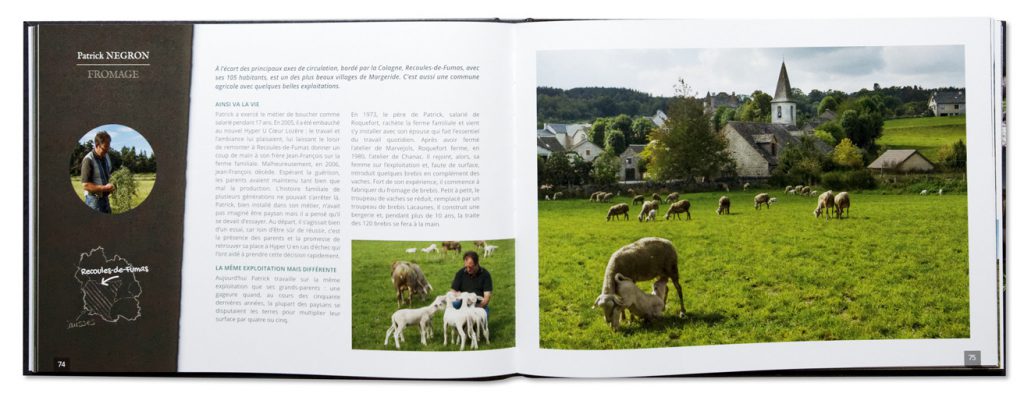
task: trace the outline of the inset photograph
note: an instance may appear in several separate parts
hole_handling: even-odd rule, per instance
[[[463,351],[508,348],[515,346],[515,239],[498,240],[440,241],[352,241],[352,349],[419,351]]]
[[[71,184],[79,199],[94,211],[107,214],[118,214],[127,212],[143,203],[152,191],[156,181],[157,165],[153,149],[147,140],[136,130],[120,124],[107,124],[95,128],[84,134],[79,140],[71,154],[69,167]]]

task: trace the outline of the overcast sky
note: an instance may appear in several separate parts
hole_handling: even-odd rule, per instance
[[[773,96],[781,64],[785,60],[792,87],[808,92],[813,89],[825,90],[834,89],[850,92],[872,87],[875,82],[884,87],[895,85],[916,85],[927,88],[964,85],[964,54],[962,46],[886,47],[776,48],[740,49],[667,49],[546,51],[537,53],[537,85],[567,89],[577,87],[623,87],[663,96],[673,96],[673,85],[681,77],[702,96],[708,91],[747,94],[759,89]]]

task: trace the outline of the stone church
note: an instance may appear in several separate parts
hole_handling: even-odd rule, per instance
[[[799,142],[801,137],[811,136],[819,150],[826,152],[832,150],[828,145],[813,136],[813,131],[803,130],[797,127],[797,106],[792,89],[784,61],[781,67],[774,97],[771,102],[771,123],[729,121],[721,131],[728,141],[728,152],[736,163],[737,174],[741,177],[754,178],[768,178],[778,164],[778,159],[785,147]]]

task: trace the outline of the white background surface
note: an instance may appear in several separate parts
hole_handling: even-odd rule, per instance
[[[611,402],[661,400],[672,402],[688,401],[803,402],[859,403],[867,401],[962,402],[1009,402],[1012,393],[1022,389],[1024,381],[1013,372],[1021,340],[1014,331],[1019,306],[1012,297],[1008,300],[1009,376],[1004,378],[901,377],[897,378],[722,378],[591,380],[543,380],[519,378],[489,383],[348,381],[326,380],[52,377],[21,377],[22,352],[21,203],[22,95],[22,20],[171,20],[454,18],[500,17],[505,18],[819,18],[936,17],[994,17],[1010,21],[1009,98],[1011,134],[1015,120],[1013,77],[1024,77],[1014,64],[1014,27],[1024,21],[1024,15],[1004,2],[979,0],[968,3],[940,0],[917,4],[870,0],[851,2],[796,1],[786,3],[761,1],[702,2],[684,6],[680,1],[597,1],[557,4],[549,0],[522,1],[491,5],[470,1],[446,3],[405,1],[356,4],[255,1],[219,4],[207,1],[168,1],[152,5],[137,0],[116,2],[61,2],[57,4],[21,1],[5,6],[0,42],[6,58],[0,89],[9,157],[0,162],[14,189],[11,197],[0,199],[0,205],[11,220],[2,232],[4,261],[8,274],[0,284],[5,331],[0,334],[0,382],[5,402],[72,400],[78,402],[108,402],[125,398],[154,403],[199,400],[206,402],[299,402],[310,400],[361,402],[421,401],[422,397],[450,401],[474,397],[486,402],[521,402],[542,399],[570,399],[576,402]],[[1013,158],[1021,154],[1019,146],[1008,157],[1011,211],[1017,211],[1014,189],[1020,190],[1021,163]],[[1010,214],[1010,280],[1015,272],[1013,229],[1020,229],[1020,214]]]

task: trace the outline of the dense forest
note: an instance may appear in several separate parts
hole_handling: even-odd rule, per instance
[[[538,128],[542,127],[543,123],[564,123],[591,122],[600,117],[611,117],[623,114],[629,116],[652,116],[659,109],[666,110],[670,98],[652,96],[646,93],[630,89],[597,87],[575,88],[567,90],[547,87],[537,87]]]

